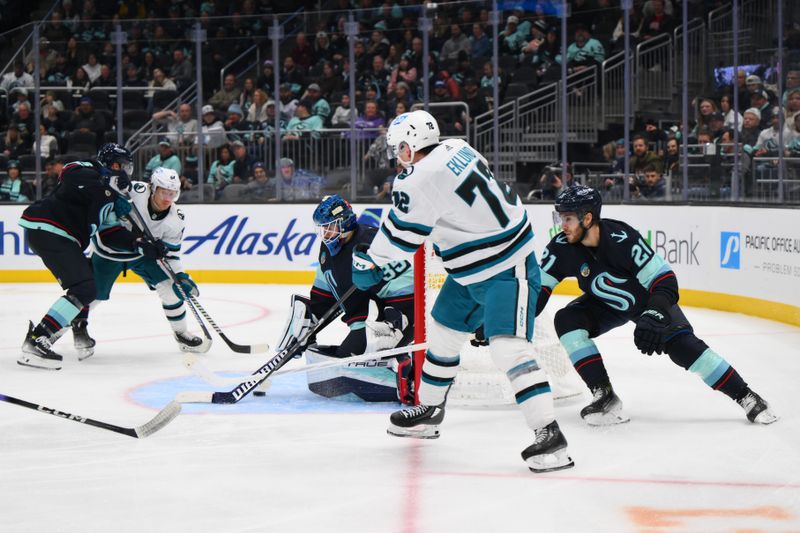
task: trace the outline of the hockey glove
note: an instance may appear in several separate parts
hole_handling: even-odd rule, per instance
[[[636,321],[636,326],[634,332],[634,341],[637,348],[643,353],[651,356],[654,352],[660,354],[665,351],[665,341],[670,324],[669,316],[663,311],[652,307],[645,310]]]
[[[111,171],[107,178],[109,187],[121,194],[126,194],[129,190],[131,185],[131,181],[128,175],[125,171],[120,169],[118,170]]]
[[[474,337],[470,339],[470,344],[475,347],[481,347],[489,345],[489,341],[485,337],[484,328],[482,324],[474,333]]]
[[[136,250],[145,257],[156,260],[163,259],[167,253],[167,249],[163,242],[160,240],[151,241],[144,238],[138,238],[134,243]]]
[[[365,323],[367,344],[366,342],[366,353],[370,353],[396,347],[403,337],[404,331],[408,325],[408,318],[401,312],[392,307],[387,307],[384,311],[384,321],[366,321]]]
[[[177,297],[181,300],[184,300],[184,294],[190,297],[195,297],[199,296],[199,290],[196,284],[186,272],[180,272],[176,274],[177,283],[173,283],[172,288]],[[182,289],[182,293],[180,289]]]
[[[291,313],[284,327],[283,332],[276,346],[276,350],[279,352],[292,347],[312,329],[316,324],[316,320],[311,311],[311,302],[309,298],[298,295],[292,295],[291,302]],[[314,339],[308,338],[296,353],[295,357],[300,357],[306,346],[312,343]]]
[[[359,289],[364,291],[368,290],[378,284],[383,280],[384,274],[383,270],[376,264],[366,252],[368,251],[368,245],[364,244],[360,244],[355,247],[353,255],[352,272],[352,280],[354,285]]]
[[[132,208],[130,202],[125,198],[119,195],[114,202],[114,211],[118,219],[125,217],[131,212]]]

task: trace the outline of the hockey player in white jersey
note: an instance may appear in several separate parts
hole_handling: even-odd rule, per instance
[[[438,123],[425,110],[401,114],[392,121],[387,132],[387,143],[405,169],[394,181],[393,206],[368,250],[356,251],[353,261],[353,282],[362,289],[392,277],[397,260],[409,260],[426,239],[431,238],[448,274],[432,310],[433,324],[428,333],[428,346],[419,391],[420,405],[392,413],[388,431],[391,435],[433,439],[439,436],[438,427],[444,417],[446,395],[458,371],[460,350],[471,334],[482,324],[493,361],[509,378],[519,406],[529,427],[534,431],[534,442],[521,453],[532,472],[543,472],[572,467],[573,463],[567,452],[567,442],[555,420],[552,395],[547,377],[534,358],[531,344],[540,279],[535,255],[532,227],[522,203],[510,187],[494,179],[485,158],[463,140],[451,139],[440,142]]]
[[[128,221],[118,221],[113,225],[101,227],[92,238],[92,253],[91,260],[97,287],[97,296],[93,310],[99,302],[109,299],[111,290],[119,274],[130,270],[142,277],[149,287],[157,292],[162,302],[162,307],[180,349],[187,352],[207,352],[211,345],[211,340],[198,337],[188,331],[185,307],[182,294],[156,260],[145,257],[139,253],[113,247],[105,238],[123,226],[136,233],[141,233],[142,229]],[[153,172],[149,182],[133,181],[130,190],[130,199],[144,219],[152,235],[166,247],[167,253],[165,260],[176,274],[185,293],[197,296],[199,292],[196,284],[184,270],[179,255],[185,224],[183,213],[174,205],[180,194],[180,178],[174,170],[158,166]],[[94,354],[95,341],[88,335],[88,309],[78,319],[83,319],[82,329],[85,334],[81,339],[75,339],[80,361]]]

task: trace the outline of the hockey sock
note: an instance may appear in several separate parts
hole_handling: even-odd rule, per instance
[[[559,340],[569,355],[571,362],[578,373],[590,390],[602,384],[611,382],[604,366],[602,358],[596,345],[589,337],[588,331],[583,329],[578,329],[570,331],[561,336]]]
[[[449,388],[452,384],[459,367],[460,359],[459,355],[448,357],[438,356],[434,354],[429,350],[426,355],[422,370],[419,392],[420,403],[424,405],[441,405],[445,400],[446,394]]]
[[[181,299],[177,297],[172,289],[172,284],[170,280],[166,280],[156,284],[156,289],[162,301],[162,307],[171,327],[175,333],[182,333],[187,331],[186,314],[185,304]]]
[[[546,375],[532,355],[531,345],[522,338],[502,336],[490,339],[490,351],[493,360],[498,367],[506,373],[515,394],[515,399],[529,427],[534,430],[544,427],[555,419],[551,389]]]
[[[709,386],[715,390],[719,390],[734,400],[738,400],[746,394],[747,388],[747,384],[734,368],[724,359],[724,358],[708,347],[687,370],[696,374]]]
[[[88,322],[89,310],[89,306],[83,306],[74,320],[87,320]]]
[[[35,337],[46,335],[50,338],[55,337],[60,330],[69,325],[72,321],[79,313],[82,307],[76,306],[74,301],[68,297],[62,295],[53,305],[35,328],[33,333]]]

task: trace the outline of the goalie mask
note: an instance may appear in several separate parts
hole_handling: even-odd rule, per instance
[[[357,228],[357,219],[349,203],[337,194],[324,197],[314,212],[313,219],[318,234],[333,257],[341,250],[343,244],[342,240]]]

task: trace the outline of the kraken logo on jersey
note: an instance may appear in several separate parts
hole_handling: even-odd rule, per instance
[[[636,302],[635,296],[629,292],[614,286],[624,284],[627,280],[616,277],[606,272],[597,276],[591,283],[591,290],[594,295],[605,302],[609,306],[620,311],[625,312],[629,310]]]
[[[580,268],[580,272],[582,277],[587,277],[590,275],[591,271],[589,267],[588,263],[583,263]]]

